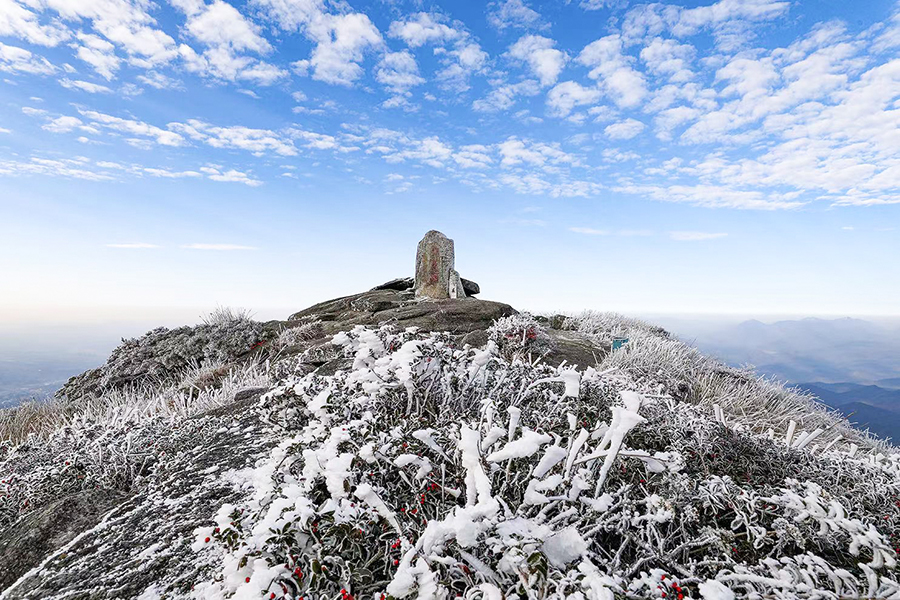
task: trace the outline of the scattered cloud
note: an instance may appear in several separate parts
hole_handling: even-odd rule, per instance
[[[34,74],[45,75],[53,73],[57,70],[48,60],[29,51],[23,48],[9,45],[0,42],[0,72]]]
[[[65,78],[60,80],[60,84],[64,87],[68,89],[78,90],[93,94],[100,93],[112,93],[113,90],[106,86],[79,80],[72,80]]]
[[[645,76],[633,68],[634,59],[624,53],[624,44],[620,35],[614,34],[599,39],[587,45],[577,57],[577,61],[583,65],[590,68],[589,77],[598,81],[607,95],[620,107],[629,108],[638,105],[648,94]]]
[[[728,233],[714,233],[694,231],[673,231],[669,233],[670,239],[677,241],[684,241],[688,242],[693,241],[703,241],[723,238],[727,237]]]
[[[511,58],[526,63],[534,76],[538,78],[542,86],[550,86],[556,82],[563,68],[568,60],[568,56],[563,52],[555,48],[556,42],[552,39],[536,35],[528,35],[521,38],[509,48],[508,54]]]
[[[549,28],[549,23],[545,21],[541,15],[522,0],[502,0],[488,5],[487,19],[489,24],[500,31],[508,29],[520,29],[541,30]]]
[[[192,244],[182,245],[181,248],[194,250],[215,251],[232,251],[257,250],[257,247],[233,244],[220,244],[198,243],[194,243]]]
[[[606,236],[610,234],[610,231],[606,230],[601,230],[593,228],[581,227],[570,227],[569,230],[576,233],[588,235],[602,236]]]
[[[626,140],[634,138],[645,129],[645,125],[641,122],[631,118],[626,119],[626,120],[609,125],[603,130],[607,137],[614,140]]]

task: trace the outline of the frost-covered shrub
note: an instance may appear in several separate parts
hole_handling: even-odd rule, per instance
[[[716,404],[728,413],[742,413],[748,426],[760,433],[770,430],[783,437],[792,423],[809,433],[818,429],[841,433],[846,439],[871,447],[880,447],[882,443],[854,428],[839,414],[818,402],[809,394],[788,388],[778,381],[758,377],[752,371],[730,367],[677,340],[653,334],[631,331],[629,342],[616,352],[611,353],[602,360],[597,369],[627,373],[628,377],[647,386],[654,386],[678,399],[712,408]]]
[[[185,426],[194,427],[199,424],[185,424],[187,418],[231,404],[237,392],[243,389],[265,387],[271,382],[264,366],[252,365],[232,368],[218,379],[217,387],[186,390],[179,384],[163,387],[146,386],[111,391],[76,405],[57,399],[39,405],[0,410],[0,529],[30,512],[75,491],[98,488],[104,489],[129,490],[140,483],[140,478],[148,474],[161,453],[172,452],[176,432]]]
[[[546,353],[550,346],[550,339],[544,327],[529,313],[519,313],[497,319],[487,331],[490,340],[494,342],[501,355],[508,359],[515,357],[525,358],[529,353],[536,358]]]
[[[202,317],[204,324],[209,325],[225,325],[236,322],[250,322],[252,319],[252,314],[249,309],[228,307],[222,306],[217,306],[214,310]]]
[[[166,385],[181,375],[185,369],[213,364],[228,364],[248,354],[265,340],[262,324],[245,319],[233,319],[219,323],[183,327],[171,330],[163,327],[152,330],[139,338],[127,339],[113,351],[104,365],[71,379],[56,393],[56,397],[76,402],[82,398],[99,396],[109,391],[147,383]]]
[[[659,327],[638,319],[627,317],[617,313],[592,311],[585,311],[577,315],[568,317],[561,324],[561,329],[571,330],[592,335],[599,341],[607,344],[618,338],[629,338],[638,334],[649,334],[664,337],[669,337],[667,332]]]
[[[321,321],[315,320],[295,327],[287,328],[281,331],[272,343],[273,349],[278,350],[295,346],[323,337],[324,333]]]
[[[502,358],[492,343],[484,350],[456,348],[448,336],[358,327],[333,339],[353,362],[352,369],[329,376],[292,376],[281,381],[260,403],[266,423],[282,433],[282,443],[252,471],[230,474],[249,487],[245,502],[223,505],[207,526],[197,529],[195,548],[207,562],[219,556],[220,570],[193,586],[198,597],[275,598],[504,598],[609,600],[613,598],[818,598],[888,598],[900,593],[895,571],[900,514],[894,495],[900,481],[900,453],[863,452],[828,433],[829,447],[792,447],[791,440],[757,433],[739,411],[712,414],[708,407],[677,400],[650,379],[633,379],[625,369],[577,371]]]

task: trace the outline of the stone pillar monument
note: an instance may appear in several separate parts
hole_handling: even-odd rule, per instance
[[[466,296],[460,276],[455,270],[454,242],[439,231],[434,230],[427,232],[417,247],[415,278],[415,296],[435,299],[463,298]]]

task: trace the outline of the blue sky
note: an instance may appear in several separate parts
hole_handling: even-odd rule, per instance
[[[900,314],[900,3],[762,0],[641,4],[616,0],[456,2],[327,2],[315,0],[170,0],[0,0],[0,321],[203,309],[219,304],[245,306],[269,317],[412,273],[415,244],[425,231],[437,227],[456,240],[459,272],[481,283],[485,297],[536,310],[608,309],[632,313]]]

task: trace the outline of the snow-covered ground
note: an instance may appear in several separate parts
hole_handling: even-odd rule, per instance
[[[806,398],[716,363],[642,323],[585,314],[569,324],[602,343],[624,333],[631,340],[593,367],[550,366],[538,360],[546,341],[539,324],[525,315],[497,322],[485,347],[460,347],[449,334],[358,326],[331,339],[349,365],[331,376],[279,368],[266,393],[240,410],[219,409],[199,417],[185,411],[118,421],[107,436],[162,445],[134,485],[138,492],[3,593],[2,598],[235,598],[334,599],[443,598],[612,600],[618,598],[730,600],[734,598],[900,598],[896,561],[900,520],[900,453],[869,438]],[[32,489],[46,490],[56,476],[47,469],[5,486],[18,502]],[[6,448],[4,476],[28,449]],[[29,511],[18,506],[7,518],[11,523]]]

